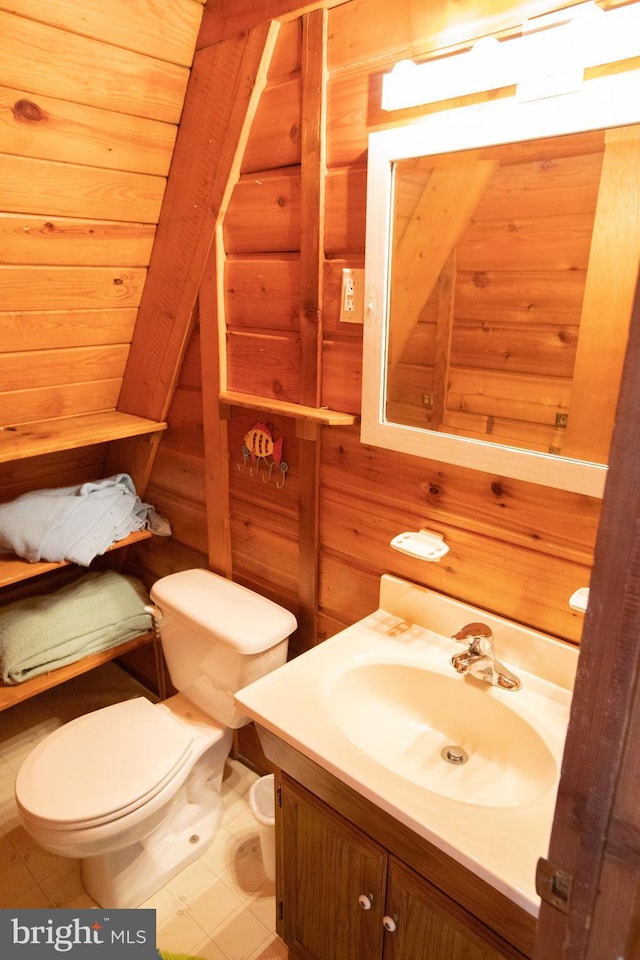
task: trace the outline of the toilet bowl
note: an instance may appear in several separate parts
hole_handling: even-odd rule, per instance
[[[232,730],[248,721],[235,706],[232,692],[286,660],[287,640],[297,622],[291,613],[242,587],[207,571],[195,569],[161,579],[151,590],[154,612],[172,680],[178,689],[188,687],[193,697],[181,692],[158,704],[140,696],[79,717],[50,734],[29,754],[17,774],[15,790],[17,806],[26,829],[42,847],[60,856],[82,859],[82,879],[87,892],[104,908],[136,907],[146,900],[176,873],[205,852],[217,832],[222,815],[221,788],[225,761],[232,746]],[[180,667],[171,669],[176,656]]]

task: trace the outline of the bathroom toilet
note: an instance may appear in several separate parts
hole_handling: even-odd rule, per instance
[[[38,744],[23,763],[16,778],[15,797],[26,830],[43,848],[66,858],[81,858],[83,883],[94,900],[104,908],[133,908],[146,900],[180,870],[205,852],[217,832],[222,815],[221,786],[225,761],[232,746],[232,731],[248,721],[234,701],[234,692],[286,662],[288,639],[297,624],[291,612],[235,583],[206,570],[196,569],[172,574],[157,581],[151,589],[151,612],[159,633],[171,680],[179,693],[158,704],[142,697],[124,701],[77,718],[59,728]]]

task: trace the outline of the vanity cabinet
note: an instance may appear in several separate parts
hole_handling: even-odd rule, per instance
[[[366,820],[361,829],[285,774],[280,777],[277,823],[279,846],[279,932],[289,947],[291,960],[519,960],[524,956],[417,872],[403,864],[393,853],[368,835]]]

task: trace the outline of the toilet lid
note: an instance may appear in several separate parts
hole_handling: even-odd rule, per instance
[[[157,708],[146,698],[141,697],[118,703],[85,715],[62,726],[37,745],[21,766],[16,781],[16,795],[21,807],[32,817],[62,825],[103,823],[136,809],[156,794],[184,764],[190,754],[191,733],[174,720],[168,712]]]

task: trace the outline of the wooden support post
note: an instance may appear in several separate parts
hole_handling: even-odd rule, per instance
[[[321,405],[322,361],[322,305],[324,246],[325,155],[327,14],[326,10],[318,10],[303,17],[302,50],[302,144],[301,168],[302,188],[301,210],[302,226],[301,249],[301,302],[300,321],[301,343],[301,403],[317,407]],[[299,631],[304,646],[312,646],[316,639],[319,598],[319,481],[321,450],[321,428],[307,424],[299,443],[300,484],[299,503],[299,594],[300,598]]]

